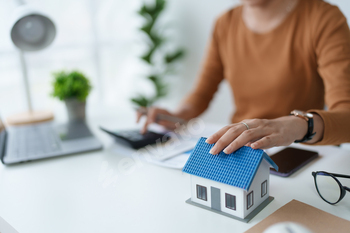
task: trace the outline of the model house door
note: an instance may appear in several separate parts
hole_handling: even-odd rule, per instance
[[[211,208],[216,210],[221,211],[221,206],[220,193],[220,189],[213,187],[211,187]]]

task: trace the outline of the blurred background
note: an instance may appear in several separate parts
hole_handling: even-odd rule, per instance
[[[142,24],[142,19],[137,13],[143,1],[138,0],[28,0],[26,2],[34,5],[46,12],[55,23],[57,30],[57,35],[52,45],[42,51],[25,53],[34,109],[48,109],[53,110],[57,119],[63,122],[66,118],[64,103],[50,97],[53,78],[51,72],[64,69],[78,69],[87,75],[90,79],[94,88],[88,99],[88,118],[102,113],[108,109],[116,109],[122,111],[133,108],[129,99],[141,91],[152,91],[152,88],[144,78],[146,68],[144,62],[139,59],[145,49],[144,36],[138,29]],[[168,96],[158,103],[169,109],[174,109],[191,88],[199,72],[206,47],[216,17],[226,10],[238,4],[240,0],[168,0],[166,9],[160,20],[167,29],[164,33],[170,38],[171,43],[186,48],[186,56],[180,63],[177,74],[167,80],[171,87]],[[10,38],[10,22],[15,6],[14,2],[10,0],[0,0],[0,113],[3,118],[15,113],[27,110],[18,54]],[[204,116],[206,120],[223,124],[229,122],[229,118],[234,108],[230,91],[226,84],[222,82],[219,92]],[[345,15],[350,23],[350,0],[330,0],[329,2],[338,6]]]

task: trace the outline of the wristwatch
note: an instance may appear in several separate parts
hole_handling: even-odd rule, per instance
[[[316,133],[317,132],[313,133],[314,127],[313,114],[306,112],[298,110],[294,110],[289,114],[294,116],[299,117],[307,121],[308,125],[308,130],[305,136],[300,140],[296,140],[295,143],[299,143],[308,141],[312,139]]]

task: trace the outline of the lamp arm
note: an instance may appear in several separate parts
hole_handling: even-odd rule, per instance
[[[28,79],[28,75],[27,68],[23,51],[21,50],[19,50],[19,52],[21,67],[22,75],[24,83],[25,92],[27,101],[28,109],[30,113],[33,111],[32,105],[31,96]]]

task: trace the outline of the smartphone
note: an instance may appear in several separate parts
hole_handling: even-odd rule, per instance
[[[318,157],[318,153],[314,151],[305,150],[293,148],[287,148],[282,150],[271,156],[269,157],[278,165],[279,169],[277,172],[274,168],[270,168],[270,173],[278,176],[287,177],[291,175],[298,170],[310,162],[314,159]]]

